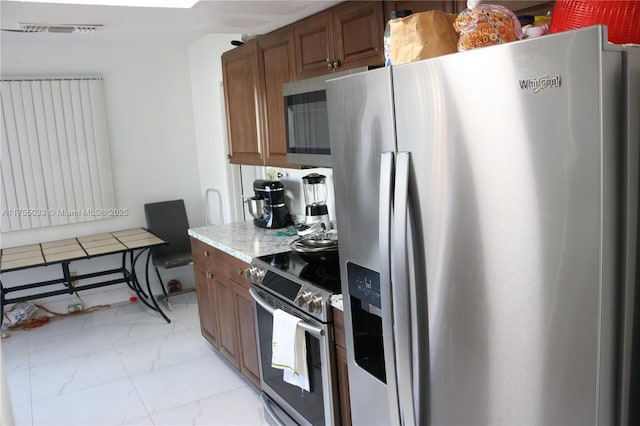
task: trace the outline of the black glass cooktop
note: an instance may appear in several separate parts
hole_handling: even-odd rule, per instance
[[[335,293],[341,293],[339,265],[337,261],[326,261],[315,263],[309,263],[304,260],[294,251],[285,252],[257,257],[261,260],[271,265],[271,267],[286,273],[282,275],[290,274],[306,281]]]

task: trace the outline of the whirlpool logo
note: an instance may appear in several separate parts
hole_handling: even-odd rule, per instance
[[[557,88],[561,86],[561,76],[559,75],[552,77],[546,75],[539,77],[519,80],[521,90],[530,91],[534,93],[538,93],[543,91],[548,88]]]

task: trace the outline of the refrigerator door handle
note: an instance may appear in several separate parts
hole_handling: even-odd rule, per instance
[[[622,300],[622,315],[620,356],[618,377],[620,377],[619,394],[619,408],[620,414],[618,426],[631,424],[630,416],[632,400],[631,382],[633,358],[634,320],[640,313],[634,311],[634,304],[637,305],[636,284],[637,280],[636,261],[638,254],[638,202],[639,180],[638,165],[639,151],[638,144],[634,143],[640,135],[636,121],[631,117],[637,117],[640,110],[640,101],[631,93],[637,93],[640,88],[640,81],[631,77],[635,75],[630,69],[640,70],[640,60],[638,56],[627,56],[627,65],[628,69],[624,77],[626,111],[625,120],[626,131],[624,148],[626,193],[623,197],[626,208],[625,214],[626,222],[624,226],[625,232],[624,262]]]
[[[400,417],[396,373],[396,358],[393,327],[393,301],[391,287],[391,221],[393,206],[394,152],[383,152],[381,156],[380,169],[379,198],[379,239],[380,261],[380,282],[383,340],[386,380],[388,396],[390,419],[391,424],[400,425]]]
[[[411,301],[409,273],[408,232],[408,219],[410,154],[406,152],[399,152],[396,157],[394,205],[392,232],[392,253],[391,274],[396,363],[400,417],[401,425],[416,425],[417,421],[414,407],[413,364],[412,366],[413,352],[411,341],[413,329],[411,310]]]

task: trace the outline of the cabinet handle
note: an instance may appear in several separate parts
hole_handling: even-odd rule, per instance
[[[244,271],[240,268],[239,267],[236,271],[237,275],[242,276]]]
[[[214,278],[213,277],[212,273],[208,272],[206,272],[206,278],[210,280],[210,279]]]
[[[328,57],[326,60],[327,66],[329,70],[333,69],[333,63],[335,62],[331,61]]]
[[[328,58],[326,60],[327,66],[329,70],[336,70],[340,65],[340,61],[335,59],[333,60],[332,60]]]
[[[204,253],[204,257],[207,258],[209,257],[209,252],[205,250]]]

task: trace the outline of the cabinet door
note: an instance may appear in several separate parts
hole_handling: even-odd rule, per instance
[[[351,425],[350,397],[349,392],[348,367],[346,353],[344,348],[336,346],[336,358],[338,382],[339,387],[342,424],[344,426]]]
[[[217,276],[215,284],[215,297],[220,330],[219,339],[219,350],[234,366],[239,367],[238,350],[238,344],[236,331],[235,308],[235,297],[232,282],[225,278]]]
[[[365,2],[350,2],[334,10],[335,50],[336,57],[339,61],[338,71],[369,65],[384,65],[383,38],[385,21],[382,2],[376,1],[367,1]]]
[[[333,307],[335,344],[336,354],[337,373],[340,397],[341,416],[343,426],[351,425],[351,421],[350,398],[349,389],[348,366],[345,345],[346,347],[345,339],[344,316],[343,311]]]
[[[256,334],[253,300],[246,290],[237,285],[235,288],[236,304],[236,312],[237,314],[236,321],[238,325],[238,338],[240,342],[241,349],[240,364],[240,370],[256,387],[260,388],[260,378],[259,363]]]
[[[332,15],[329,11],[311,17],[294,24],[294,40],[297,78],[301,79],[329,73],[333,70],[328,66],[328,61],[334,59],[333,40]]]
[[[257,91],[260,86],[257,43],[255,40],[240,47],[224,53],[222,59],[225,103],[227,115],[227,127],[229,150],[229,158],[232,163],[263,165],[262,148],[262,133],[259,120],[261,105],[259,101],[260,95]]]
[[[294,45],[292,28],[285,29],[268,35],[258,41],[258,49],[260,72],[262,79],[262,84],[264,119],[264,155],[266,165],[281,167],[294,167],[287,164],[286,159],[286,136],[282,85],[295,80]]]
[[[213,281],[213,276],[211,272],[200,264],[196,263],[194,265],[197,298],[201,330],[202,335],[216,348],[219,348],[218,339],[218,327],[216,315]]]

